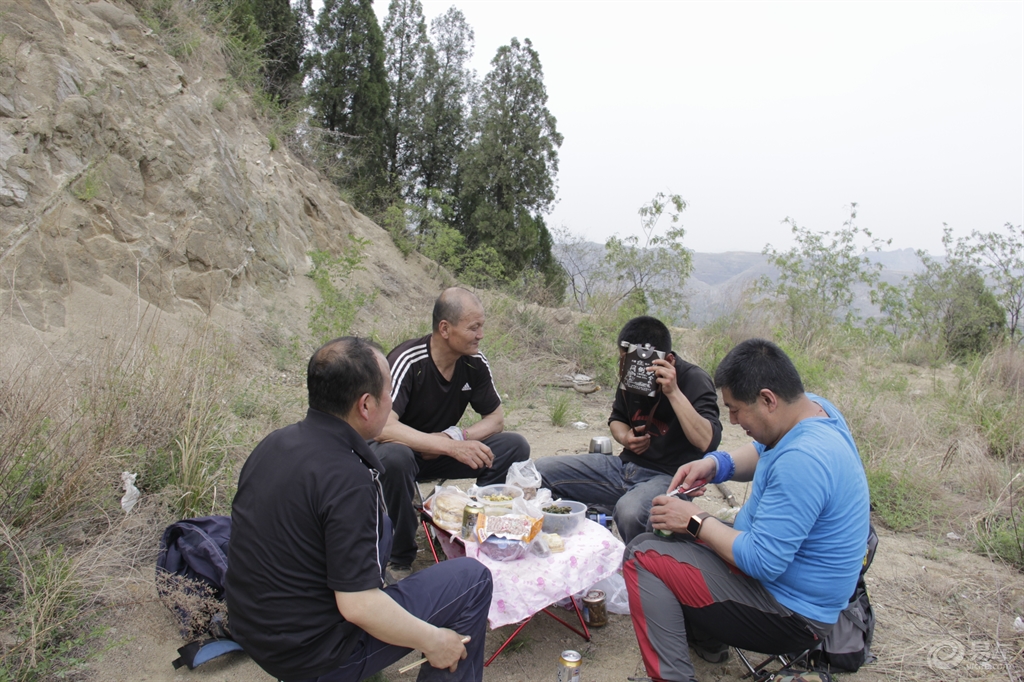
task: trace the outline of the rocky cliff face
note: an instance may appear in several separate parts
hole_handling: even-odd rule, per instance
[[[425,318],[423,304],[434,296],[439,283],[425,274],[426,261],[404,262],[385,232],[338,198],[337,190],[280,148],[274,150],[248,98],[231,87],[224,63],[207,47],[204,59],[176,60],[165,51],[159,39],[126,4],[61,0],[3,0],[0,10],[0,285],[1,314],[43,330],[64,327],[69,298],[75,288],[85,287],[105,295],[133,294],[169,313],[192,309],[210,313],[221,307],[253,315],[263,311],[276,296],[299,284],[310,265],[308,251],[340,246],[350,233],[368,239],[366,284],[379,290],[377,311],[399,316],[407,305]]]

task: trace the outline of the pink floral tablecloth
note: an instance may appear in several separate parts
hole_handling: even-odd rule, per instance
[[[565,551],[542,558],[531,554],[524,558],[506,562],[496,561],[478,552],[478,544],[467,542],[464,551],[461,543],[442,542],[446,554],[453,556],[467,555],[480,561],[490,569],[493,579],[493,593],[488,618],[491,629],[521,621],[554,603],[588,588],[600,580],[616,572],[621,566],[625,545],[601,524],[584,519],[573,533],[563,536]]]

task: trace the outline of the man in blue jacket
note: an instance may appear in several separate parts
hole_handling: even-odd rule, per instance
[[[729,480],[753,481],[750,496],[731,526],[716,520],[690,501],[666,496],[655,498],[651,514],[652,527],[674,532],[668,540],[644,533],[627,546],[624,569],[632,619],[648,675],[657,682],[696,682],[687,643],[704,659],[719,663],[728,657],[728,645],[769,654],[802,651],[829,633],[854,590],[864,556],[869,529],[869,496],[866,478],[858,452],[844,418],[831,403],[806,391],[792,362],[777,345],[762,339],[749,339],[732,349],[716,370],[715,379],[732,423],[740,425],[755,442],[731,453],[715,452],[679,468],[669,489]]]

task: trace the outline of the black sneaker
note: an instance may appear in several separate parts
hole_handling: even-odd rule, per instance
[[[404,566],[393,564],[389,564],[385,573],[385,584],[389,586],[395,584],[401,580],[409,576],[413,571],[412,566]]]
[[[729,646],[723,644],[720,649],[707,649],[691,641],[690,645],[700,658],[710,663],[715,664],[723,663],[729,659]]]

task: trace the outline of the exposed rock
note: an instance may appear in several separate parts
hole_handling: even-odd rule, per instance
[[[368,240],[362,286],[378,291],[372,318],[408,319],[409,307],[421,316],[440,286],[418,255],[404,261],[384,231],[339,199],[337,189],[281,149],[270,151],[266,132],[243,94],[232,93],[230,106],[214,107],[214,99],[223,98],[227,72],[216,51],[199,67],[174,60],[126,3],[13,0],[4,7],[4,40],[0,45],[0,299],[11,318],[43,330],[64,326],[65,303],[75,287],[88,287],[109,296],[114,281],[166,312],[194,309],[209,313],[223,307],[257,319],[311,266],[307,253],[315,249],[338,251],[352,234]]]

